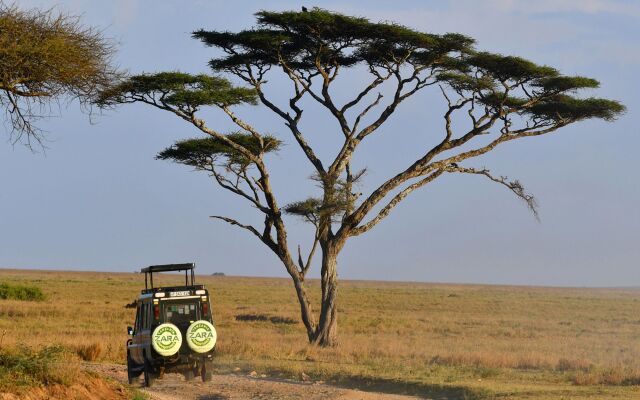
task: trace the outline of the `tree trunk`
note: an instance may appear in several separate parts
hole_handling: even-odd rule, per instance
[[[294,284],[299,302],[301,307],[301,317],[306,329],[309,341],[313,342],[315,335],[315,320],[307,295],[302,281],[294,278]]]
[[[321,280],[322,295],[320,317],[312,342],[321,346],[333,346],[337,345],[337,306],[336,302],[337,290],[337,257],[338,251],[334,243],[321,241],[322,257]]]

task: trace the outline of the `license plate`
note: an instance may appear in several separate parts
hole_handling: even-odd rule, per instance
[[[190,295],[190,292],[188,291],[179,291],[175,292],[170,292],[170,295],[171,297],[186,296]]]

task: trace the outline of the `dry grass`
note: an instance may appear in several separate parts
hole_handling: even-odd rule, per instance
[[[223,277],[198,277],[212,292],[212,305],[219,335],[217,366],[222,372],[238,368],[298,378],[302,372],[316,378],[364,388],[446,397],[489,398],[493,397],[554,399],[561,398],[640,398],[640,349],[640,291],[628,289],[576,289],[343,281],[339,293],[339,347],[320,349],[306,345],[303,325],[277,322],[300,319],[292,285],[285,279]],[[40,287],[50,300],[42,304],[10,300],[0,301],[0,330],[8,330],[4,345],[16,345],[21,341],[34,346],[59,343],[75,350],[100,344],[102,348],[94,358],[123,363],[125,359],[126,326],[132,324],[135,310],[126,308],[144,283],[140,274],[0,270],[0,281]],[[162,276],[158,282],[176,282],[172,276]],[[319,283],[311,282],[312,290],[319,296]],[[242,315],[261,316],[254,318],[235,318]],[[16,333],[30,331],[28,338]]]
[[[94,362],[99,358],[103,351],[103,345],[98,342],[87,344],[82,344],[77,346],[76,353],[82,360],[87,361]]]

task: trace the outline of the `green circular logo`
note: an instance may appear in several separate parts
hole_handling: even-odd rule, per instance
[[[159,325],[153,332],[152,337],[152,344],[154,349],[162,356],[170,356],[175,354],[180,349],[182,342],[182,336],[178,328],[174,325],[169,323]]]
[[[217,332],[211,323],[204,320],[200,320],[191,324],[187,331],[187,342],[190,348],[196,352],[203,353],[210,351],[215,345],[217,338]]]

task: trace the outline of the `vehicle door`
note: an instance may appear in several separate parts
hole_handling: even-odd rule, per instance
[[[144,353],[150,351],[150,338],[151,334],[150,330],[151,320],[150,316],[151,308],[150,301],[141,301],[138,310],[131,349],[132,359],[139,364],[144,364]]]

